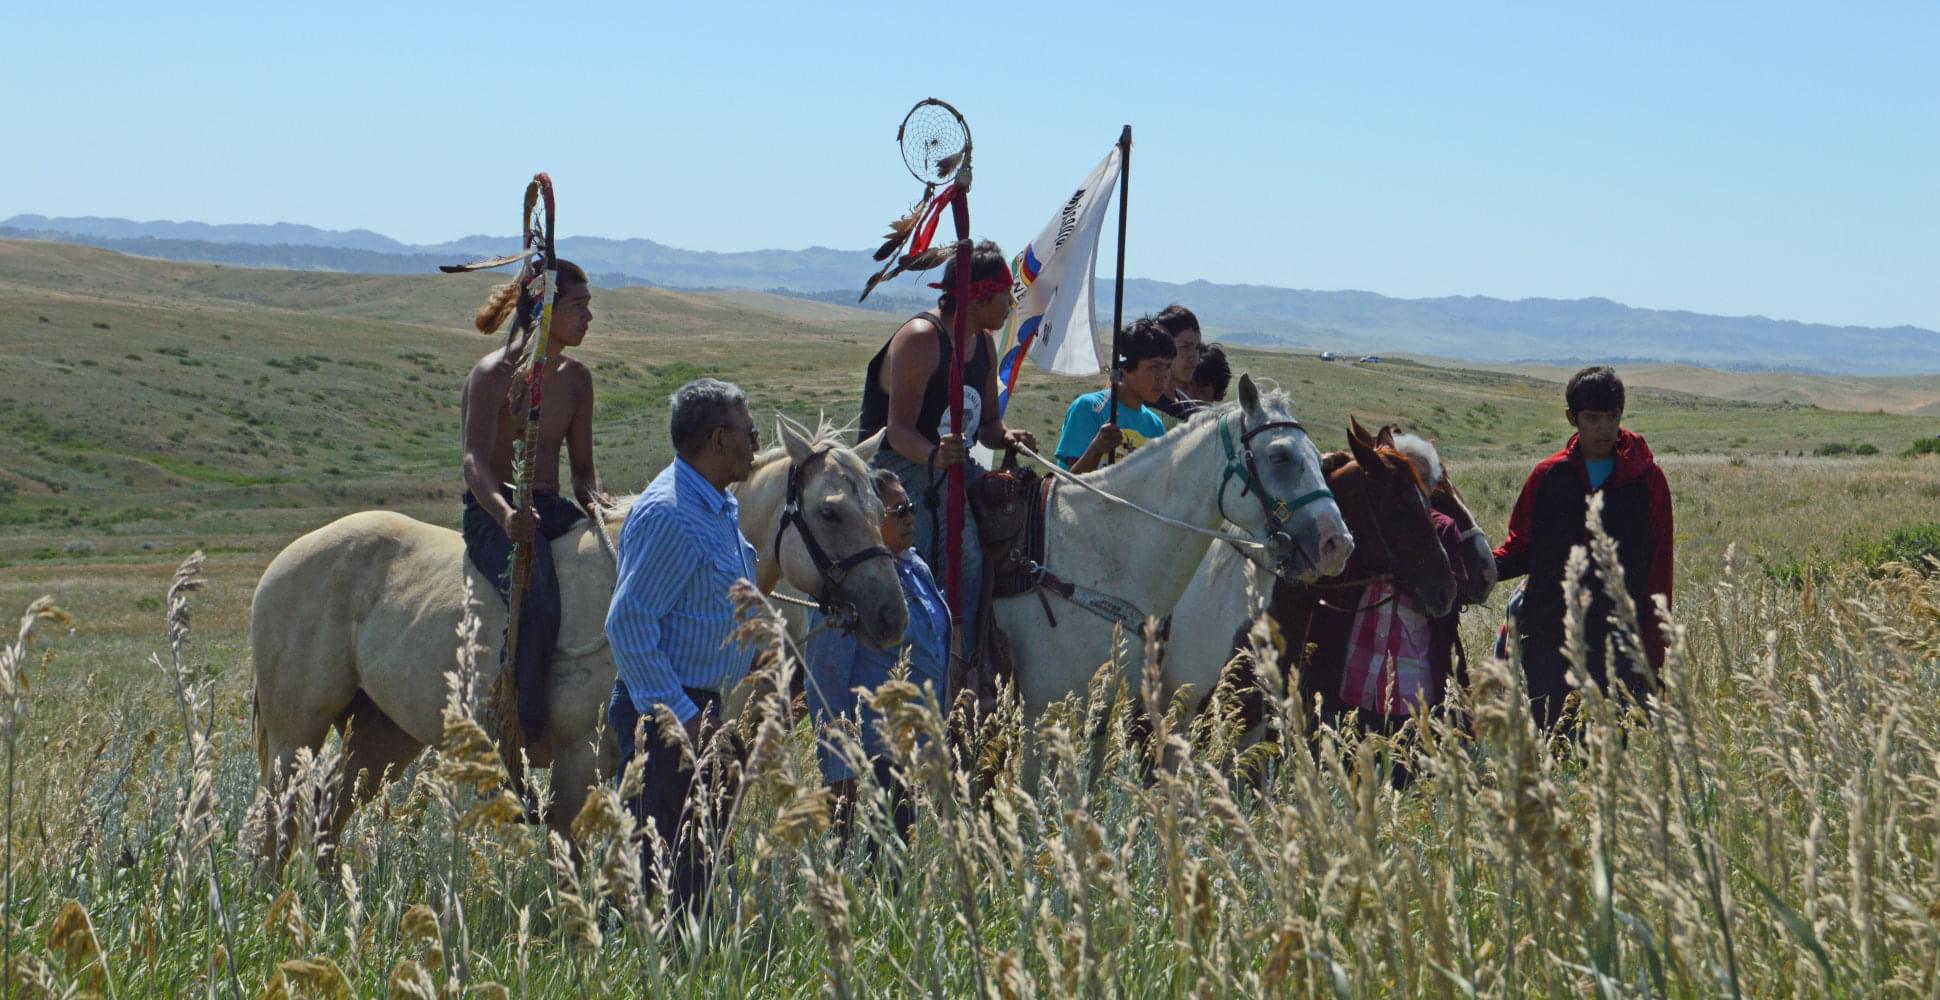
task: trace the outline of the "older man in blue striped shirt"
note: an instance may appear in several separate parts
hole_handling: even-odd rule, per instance
[[[755,577],[755,551],[739,530],[737,501],[726,488],[750,475],[759,439],[740,388],[704,377],[679,388],[671,399],[670,429],[677,456],[633,504],[619,538],[618,579],[605,627],[618,672],[608,716],[619,746],[621,773],[637,753],[645,756],[643,794],[627,803],[641,823],[652,820],[666,844],[674,845],[693,782],[691,762],[659,738],[653,715],[664,705],[682,724],[697,747],[708,726],[719,725],[721,697],[746,675],[753,653],[728,641],[737,624],[728,593],[735,581]],[[678,902],[692,904],[706,877],[695,851],[676,848],[673,893]],[[636,726],[645,718],[644,739],[636,744]]]

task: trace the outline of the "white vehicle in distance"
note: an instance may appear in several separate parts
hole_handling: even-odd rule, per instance
[[[1319,356],[1320,360],[1327,362],[1332,362],[1338,360],[1338,355],[1332,351],[1323,351]]]
[[[1381,357],[1374,355],[1367,355],[1359,358],[1357,364],[1377,364],[1381,362]]]

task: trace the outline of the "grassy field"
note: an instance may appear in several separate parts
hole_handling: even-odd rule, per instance
[[[1933,415],[1940,414],[1940,376],[1873,377],[1777,372],[1733,372],[1682,365],[1653,364],[1625,367],[1628,382],[1641,386],[1751,402],[1814,405],[1830,409]],[[1571,371],[1553,366],[1513,366],[1505,370],[1555,380],[1566,379]]]
[[[1898,456],[1933,430],[1930,418],[1692,394],[1692,383],[1633,390],[1628,424],[1648,437],[1668,471],[1678,506],[1679,621],[1689,629],[1660,722],[1641,727],[1593,699],[1589,740],[1573,755],[1541,753],[1513,696],[1513,673],[1490,666],[1469,698],[1473,736],[1439,723],[1401,748],[1344,734],[1337,753],[1288,756],[1260,787],[1229,781],[1221,744],[1163,763],[1149,781],[1121,737],[1100,783],[1056,767],[1037,788],[1001,780],[993,809],[971,809],[929,758],[912,759],[933,799],[910,844],[871,862],[814,823],[812,767],[800,729],[758,754],[734,841],[734,890],[700,946],[677,946],[620,858],[624,823],[589,817],[581,856],[553,856],[540,833],[466,818],[478,794],[427,760],[355,821],[337,858],[306,853],[283,880],[254,877],[254,758],[248,741],[246,608],[261,568],[289,540],[346,512],[380,505],[456,526],[458,382],[489,341],[467,331],[490,279],[265,272],[140,260],[79,248],[0,241],[0,358],[13,376],[0,405],[0,610],[51,594],[76,620],[46,623],[0,687],[9,763],[7,938],[16,983],[117,995],[492,995],[487,982],[540,997],[618,993],[1290,995],[1932,995],[1940,937],[1934,838],[1940,830],[1940,590],[1928,579],[1842,570],[1844,556],[1897,531],[1939,522],[1940,460]],[[699,373],[741,382],[762,412],[851,417],[864,364],[897,318],[818,304],[637,289],[598,292],[585,357],[597,373],[599,462],[610,489],[637,490],[667,459],[665,395]],[[1347,366],[1269,352],[1235,351],[1236,367],[1279,382],[1324,445],[1341,441],[1347,417],[1400,421],[1437,439],[1484,524],[1497,535],[1526,470],[1566,437],[1558,383],[1524,374],[1413,365]],[[1050,444],[1066,401],[1094,384],[1026,372],[1012,414]],[[207,552],[178,674],[164,595],[179,561]],[[1376,773],[1398,755],[1424,779],[1398,795]],[[1497,616],[1478,609],[1464,622],[1471,649],[1482,649]],[[1049,745],[1075,745],[1076,715],[1049,726]],[[1801,587],[1763,570],[1815,568]],[[175,679],[195,697],[185,729]],[[1813,456],[1866,444],[1876,457]]]

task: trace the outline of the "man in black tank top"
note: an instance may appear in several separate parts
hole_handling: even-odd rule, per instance
[[[944,527],[948,467],[966,465],[966,485],[984,472],[969,456],[971,439],[997,451],[1019,442],[1035,450],[1037,441],[1029,432],[1009,429],[995,411],[998,387],[994,342],[989,331],[1006,323],[1011,305],[1011,277],[1000,248],[986,239],[973,248],[969,302],[964,304],[971,345],[964,362],[964,434],[950,435],[948,387],[957,304],[954,300],[955,257],[945,267],[937,306],[904,322],[868,364],[859,431],[865,437],[883,429],[888,433],[874,463],[897,473],[908,487],[917,512],[913,546],[940,578],[946,573]],[[974,518],[966,517],[961,547],[962,563],[958,579],[963,602],[962,653],[967,656],[975,641],[982,568],[981,548]]]

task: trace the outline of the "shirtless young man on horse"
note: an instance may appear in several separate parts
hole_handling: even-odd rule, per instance
[[[467,377],[461,403],[463,474],[467,490],[464,497],[463,532],[467,557],[510,600],[509,560],[515,544],[557,538],[576,524],[595,503],[604,503],[592,453],[593,386],[589,368],[565,352],[583,342],[592,318],[588,277],[578,265],[557,261],[557,289],[548,337],[548,354],[538,451],[533,459],[532,508],[522,511],[514,507],[514,444],[525,437],[527,421],[526,388],[520,366],[534,328],[478,361]],[[533,544],[532,575],[521,605],[516,670],[520,721],[528,741],[535,740],[546,716],[546,666],[556,643],[561,619],[559,588],[549,544]],[[497,289],[475,318],[475,326],[486,334],[497,330],[509,316],[524,315],[528,306],[515,283]],[[575,504],[560,495],[560,448],[568,448]]]

